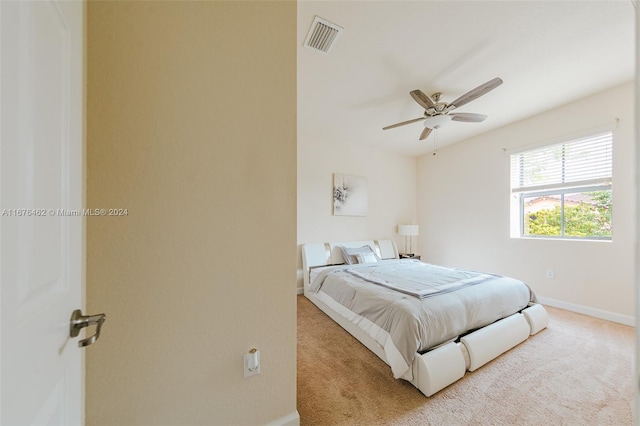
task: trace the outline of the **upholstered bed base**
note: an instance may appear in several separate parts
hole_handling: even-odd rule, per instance
[[[546,327],[548,323],[548,317],[543,307],[536,304],[525,309],[521,312],[503,319],[464,336],[457,342],[452,342],[415,357],[413,364],[413,378],[412,382],[425,396],[430,396],[447,386],[462,378],[467,371],[474,371],[505,352],[526,340],[529,336],[534,334]]]
[[[529,336],[536,333],[548,326],[548,315],[543,306],[538,304],[531,304],[526,309],[461,337],[454,342],[450,342],[422,354],[416,354],[412,364],[413,376],[411,383],[425,395],[430,396],[463,377],[467,371],[474,371],[498,356],[526,340]],[[338,246],[360,247],[366,244],[371,246],[382,259],[398,258],[396,244],[390,240],[322,243],[303,244],[304,292],[305,296],[388,365],[383,347],[366,333],[322,302],[313,292],[309,291],[309,267],[342,263],[342,256]]]

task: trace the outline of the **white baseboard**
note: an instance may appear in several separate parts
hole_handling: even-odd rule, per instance
[[[304,294],[304,288],[300,287],[297,288],[297,293],[298,295],[303,294]]]
[[[296,411],[285,416],[268,423],[266,426],[300,426],[300,419],[299,414],[296,409]]]
[[[614,322],[635,327],[636,323],[635,317],[611,312],[590,307],[566,302],[544,297],[538,297],[538,299],[541,304],[559,308],[571,311]]]

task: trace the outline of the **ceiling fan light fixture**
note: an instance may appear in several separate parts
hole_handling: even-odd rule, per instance
[[[443,126],[447,124],[453,118],[449,115],[437,115],[426,118],[423,123],[425,127],[434,129],[438,129]]]

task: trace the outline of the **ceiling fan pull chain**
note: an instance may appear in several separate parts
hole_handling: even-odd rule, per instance
[[[436,127],[434,135],[434,151],[432,155],[435,156],[437,155],[437,146],[438,134],[438,130]]]

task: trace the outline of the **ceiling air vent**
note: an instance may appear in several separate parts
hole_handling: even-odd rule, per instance
[[[343,28],[336,25],[317,16],[316,16],[312,24],[305,41],[304,46],[321,52],[327,55],[334,45],[343,29]]]

